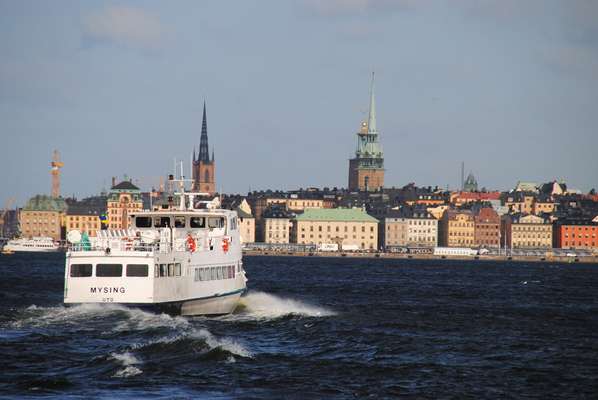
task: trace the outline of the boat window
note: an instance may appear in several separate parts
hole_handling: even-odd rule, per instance
[[[185,217],[183,216],[175,216],[174,219],[174,224],[175,228],[184,228],[185,226]]]
[[[142,264],[128,264],[126,268],[126,276],[129,277],[147,277],[148,275],[148,269],[149,269],[148,265]]]
[[[96,277],[122,277],[122,264],[96,264]]]
[[[136,227],[141,228],[151,228],[152,226],[152,222],[151,217],[144,216],[146,217],[136,217]]]
[[[190,220],[190,227],[193,228],[205,228],[205,218],[203,217],[191,217]]]
[[[166,277],[167,275],[167,265],[165,264],[160,264],[160,277]]]
[[[212,217],[208,218],[208,227],[211,228],[220,228],[224,226],[224,218],[222,217]]]
[[[174,264],[168,264],[168,276],[170,277],[174,276]]]
[[[181,264],[179,263],[175,263],[175,276],[181,276]]]
[[[162,228],[166,227],[170,227],[170,217],[154,217],[154,227],[158,228],[162,227]]]
[[[159,277],[159,265],[157,264],[155,264],[154,275],[154,277],[157,277],[155,278]]]
[[[70,277],[88,277],[92,276],[92,265],[90,264],[72,264],[70,267]]]

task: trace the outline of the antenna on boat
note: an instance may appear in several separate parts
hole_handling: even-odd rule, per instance
[[[183,161],[180,161],[180,174],[178,179],[176,179],[176,160],[175,158],[174,174],[169,175],[169,180],[171,185],[178,184],[179,188],[179,192],[172,193],[178,195],[179,195],[179,210],[183,211],[187,209],[186,207],[185,200],[186,200],[185,185],[186,182],[193,182],[189,179],[185,179],[183,167]],[[193,199],[191,197],[190,202],[190,207],[193,208],[193,204],[192,203]]]

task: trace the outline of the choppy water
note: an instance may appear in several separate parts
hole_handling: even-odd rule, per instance
[[[402,396],[410,398],[597,398],[598,368],[598,265],[515,264],[405,260],[372,260],[308,258],[245,258],[251,290],[235,315],[215,318],[189,318],[155,314],[119,306],[89,305],[65,308],[61,303],[63,288],[63,255],[16,255],[0,258],[0,397],[170,398],[390,398]]]

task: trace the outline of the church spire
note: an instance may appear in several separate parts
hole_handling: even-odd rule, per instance
[[[372,77],[370,91],[370,103],[368,121],[368,133],[373,134],[377,133],[376,124],[375,98],[374,89],[374,72],[372,72]]]
[[[204,100],[203,111],[202,128],[201,132],[200,145],[198,161],[209,162],[209,155],[208,142],[207,127],[206,104]]]
[[[193,146],[193,150],[192,161],[195,162],[196,162],[196,150],[195,146]]]

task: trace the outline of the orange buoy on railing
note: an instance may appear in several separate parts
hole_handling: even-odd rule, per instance
[[[189,234],[186,241],[187,249],[188,251],[192,252],[192,253],[196,251],[196,242],[194,238]]]
[[[229,239],[227,238],[223,238],[222,241],[222,248],[224,252],[227,252],[229,249]]]

